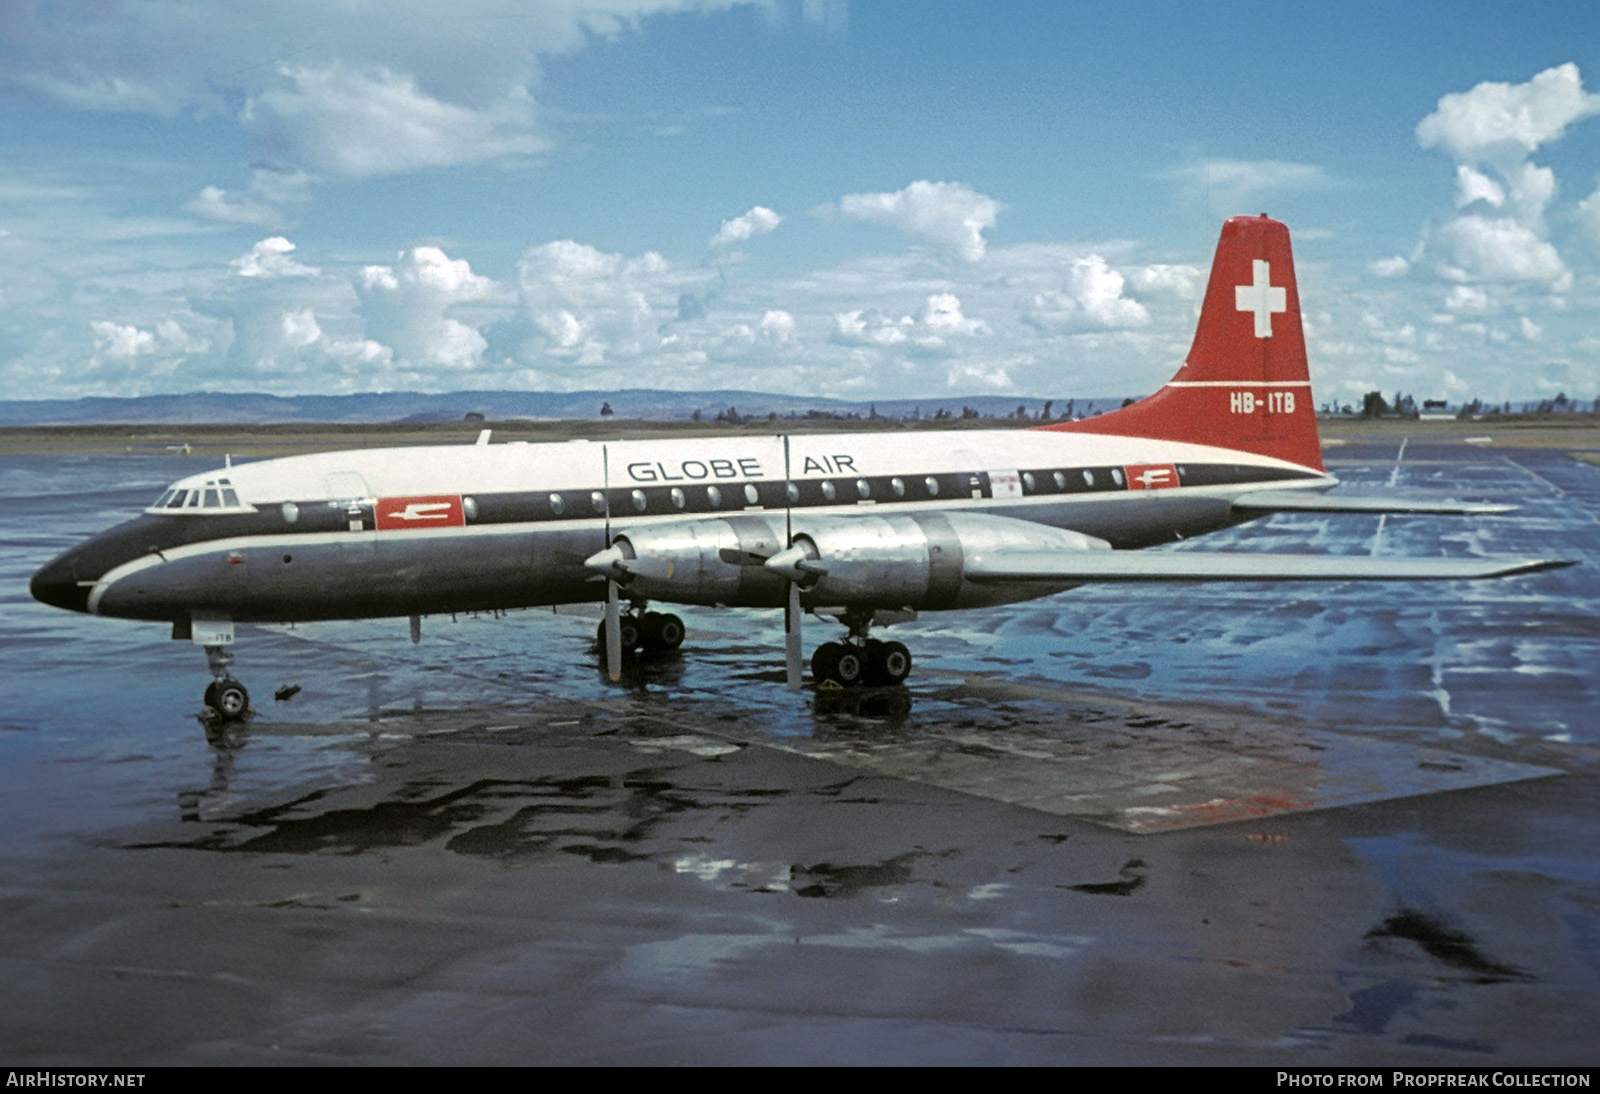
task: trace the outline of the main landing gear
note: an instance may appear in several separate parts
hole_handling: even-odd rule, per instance
[[[871,614],[851,613],[840,618],[850,630],[844,642],[825,642],[816,649],[811,659],[812,677],[818,687],[846,688],[859,686],[880,687],[900,685],[909,676],[912,666],[912,657],[907,647],[899,642],[868,638],[868,629],[872,620]]]
[[[625,655],[640,652],[650,656],[676,651],[685,640],[686,630],[682,619],[675,614],[643,611],[639,605],[619,616],[620,647]],[[603,663],[606,655],[605,623],[601,621],[596,632],[596,651]]]

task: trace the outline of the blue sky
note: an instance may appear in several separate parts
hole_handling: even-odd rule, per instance
[[[390,2],[140,0],[95,4],[10,0],[0,18],[0,399],[209,390],[291,393],[488,388],[736,387],[869,398],[1003,393],[1088,396],[1151,391],[1182,361],[1220,221],[1232,213],[1269,211],[1293,230],[1319,399],[1356,402],[1365,390],[1494,400],[1600,395],[1600,93],[1600,10],[1592,4],[971,4],[637,0]]]

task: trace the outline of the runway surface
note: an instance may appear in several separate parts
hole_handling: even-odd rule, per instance
[[[1470,584],[1088,588],[1003,610],[930,616],[892,632],[918,656],[910,687],[852,699],[783,689],[778,613],[691,611],[684,655],[607,684],[589,652],[595,616],[541,612],[425,621],[423,644],[412,647],[404,620],[240,629],[237,669],[259,712],[246,728],[209,744],[196,721],[205,659],[157,627],[73,616],[29,601],[26,578],[59,549],[134,512],[196,463],[176,457],[11,457],[0,461],[7,533],[0,547],[0,1057],[13,1064],[325,1063],[1176,1063],[1592,1064],[1600,1002],[1600,468],[1554,453],[1411,440],[1328,449],[1330,468],[1351,486],[1396,486],[1521,504],[1518,514],[1476,519],[1279,516],[1196,542],[1201,549],[1566,556],[1582,565],[1526,578]],[[833,630],[808,619],[808,647]]]

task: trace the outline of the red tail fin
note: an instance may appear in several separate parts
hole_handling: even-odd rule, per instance
[[[1159,391],[1131,406],[1090,419],[1043,427],[1047,429],[1184,441],[1247,451],[1322,470],[1322,466],[1289,234],[1285,225],[1266,216],[1230,218],[1223,226],[1192,349],[1183,368]]]

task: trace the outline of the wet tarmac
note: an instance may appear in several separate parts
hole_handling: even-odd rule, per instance
[[[155,627],[76,617],[28,601],[27,575],[67,543],[126,516],[195,464],[169,457],[12,457],[0,462],[7,533],[0,548],[0,1057],[14,1064],[351,1063],[779,1063],[1592,1064],[1600,998],[1600,535],[1600,468],[1551,452],[1485,450],[1410,440],[1398,465],[1394,445],[1348,445],[1328,452],[1341,479],[1518,502],[1521,513],[1477,520],[1278,516],[1195,545],[1283,551],[1561,555],[1584,565],[1518,580],[1465,585],[1085,589],[1002,610],[929,617],[894,631],[919,657],[909,688],[844,696],[784,690],[778,613],[692,612],[685,654],[607,685],[590,655],[594,616],[539,612],[428,621],[416,647],[403,620],[241,630],[237,673],[253,688],[256,718],[209,743],[194,717],[206,676],[202,655]],[[833,635],[812,622],[808,645]]]

